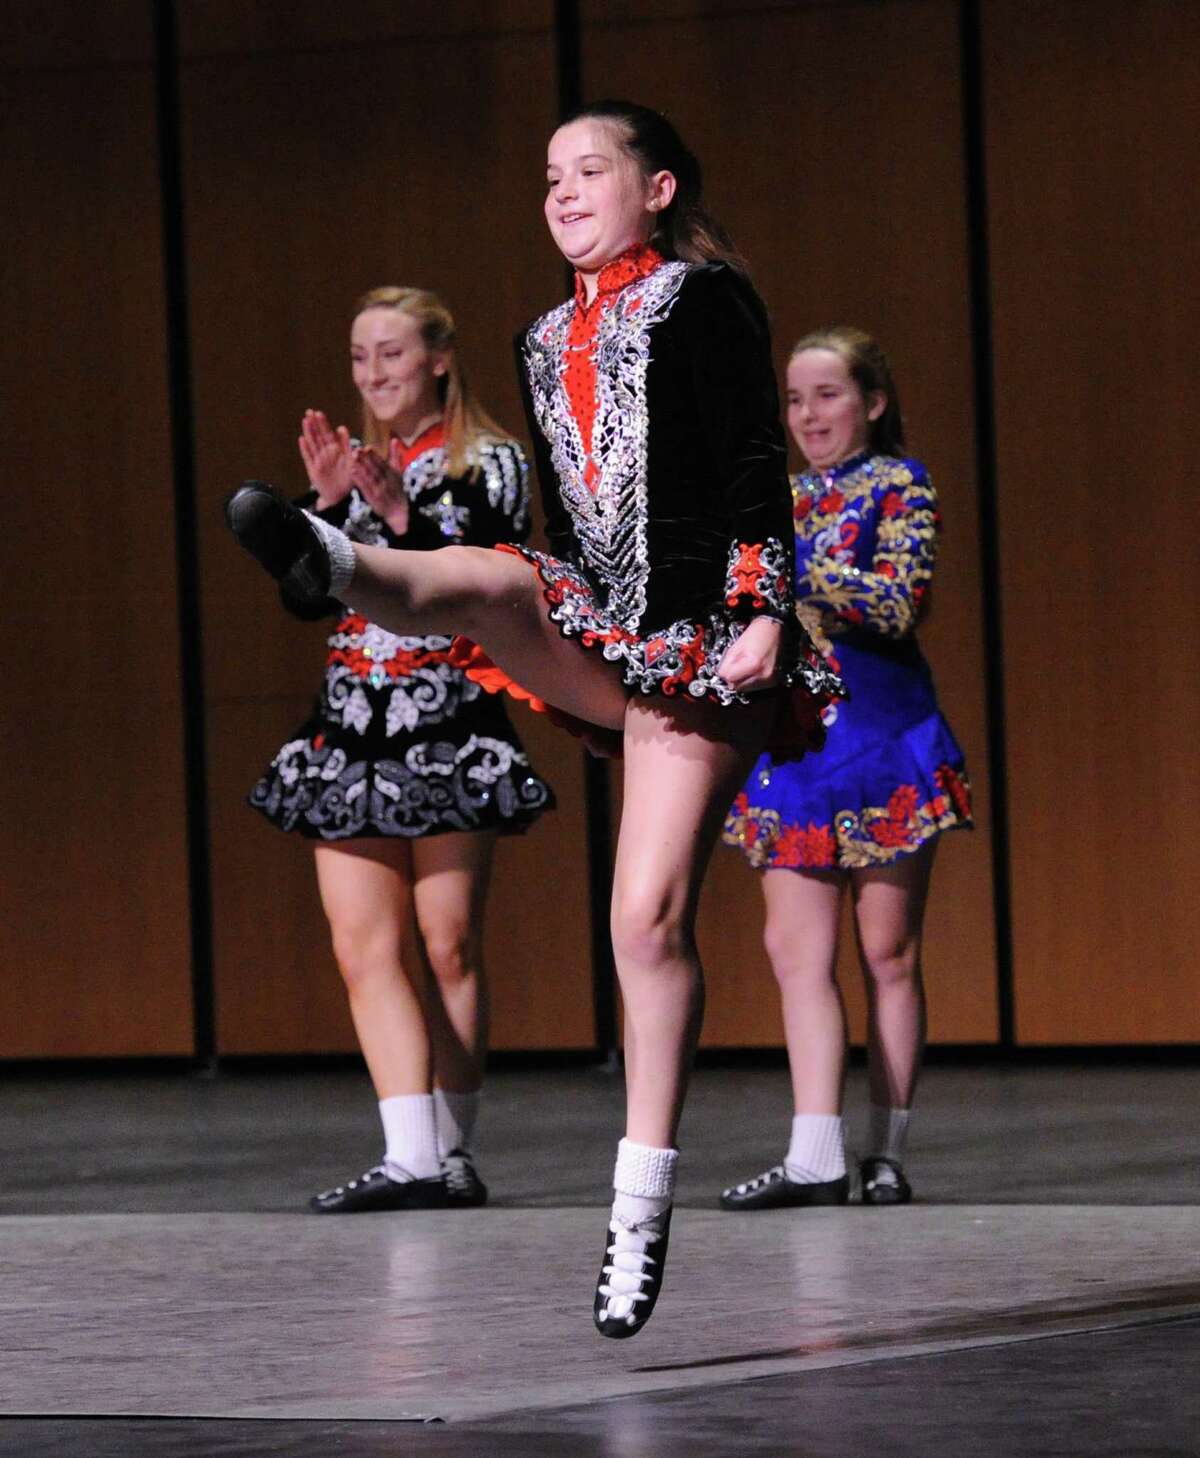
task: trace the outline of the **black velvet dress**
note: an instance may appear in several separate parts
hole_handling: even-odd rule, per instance
[[[321,840],[390,836],[415,838],[453,831],[521,832],[555,802],[551,788],[533,769],[501,701],[490,696],[450,661],[450,637],[394,635],[348,610],[331,635],[324,682],[311,716],[280,749],[248,798],[278,828]],[[528,532],[527,467],[520,448],[512,441],[485,441],[477,448],[478,474],[448,477],[440,423],[414,443],[402,469],[411,523],[405,535],[397,537],[356,492],[322,515],[362,543],[425,551],[456,543],[488,547],[524,538]]]
[[[753,617],[766,614],[783,622],[781,717],[798,753],[821,742],[820,709],[843,688],[794,616],[791,497],[765,308],[748,282],[728,265],[666,262],[652,249],[641,247],[612,262],[599,275],[597,297],[587,306],[580,281],[574,298],[533,322],[516,337],[518,363],[545,509],[550,553],[518,548],[540,573],[550,616],[563,634],[617,664],[629,691],[709,698],[722,705],[749,702],[717,673],[723,654]],[[498,678],[476,659],[480,681],[496,687]]]

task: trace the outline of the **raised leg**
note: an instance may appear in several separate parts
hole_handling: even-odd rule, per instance
[[[350,605],[373,621],[396,633],[462,634],[478,644],[523,688],[565,711],[604,728],[620,729],[624,721],[627,697],[616,668],[597,653],[565,640],[549,618],[538,575],[525,560],[513,555],[476,547],[450,547],[430,552],[415,552],[355,545],[355,574],[346,595]]]

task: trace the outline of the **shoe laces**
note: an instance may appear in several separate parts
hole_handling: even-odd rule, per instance
[[[654,1221],[648,1221],[641,1225],[628,1224],[614,1217],[609,1223],[609,1232],[614,1238],[605,1251],[611,1262],[602,1266],[602,1275],[609,1278],[598,1285],[598,1294],[605,1298],[605,1304],[598,1314],[601,1320],[624,1320],[631,1326],[637,1321],[637,1304],[650,1299],[650,1293],[643,1289],[644,1284],[654,1278],[654,1267],[660,1263],[647,1253],[649,1245],[662,1236]]]
[[[786,1174],[783,1164],[779,1164],[748,1181],[739,1184],[731,1190],[727,1190],[725,1194],[734,1193],[742,1195],[758,1190],[785,1178]]]

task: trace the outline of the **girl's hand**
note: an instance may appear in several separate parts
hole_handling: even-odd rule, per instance
[[[348,430],[343,426],[333,430],[323,412],[309,409],[303,417],[298,444],[311,486],[317,493],[317,509],[323,509],[336,504],[347,496],[351,488],[352,449]]]
[[[717,671],[730,687],[742,693],[772,686],[778,679],[777,665],[783,626],[778,620],[766,617],[756,617],[724,654]]]
[[[403,475],[392,465],[384,462],[374,450],[368,447],[361,447],[352,451],[351,482],[372,510],[396,535],[401,536],[407,532],[409,524],[409,499],[404,488]],[[394,441],[389,453],[395,461],[399,443]]]

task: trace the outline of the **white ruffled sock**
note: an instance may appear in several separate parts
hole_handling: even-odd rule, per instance
[[[675,1188],[678,1150],[654,1148],[623,1138],[619,1143],[613,1182],[615,1192],[612,1213],[617,1222],[627,1226],[641,1225],[653,1221],[671,1208]]]

